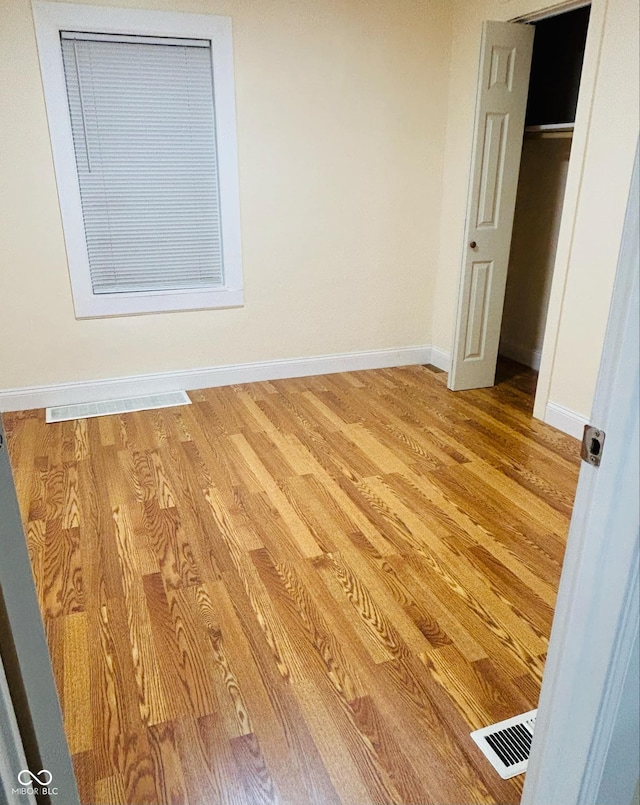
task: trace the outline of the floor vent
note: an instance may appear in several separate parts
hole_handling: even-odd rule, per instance
[[[525,772],[527,768],[537,711],[533,710],[523,714],[475,731],[471,733],[471,737],[501,777],[506,779]]]
[[[124,413],[183,405],[192,403],[185,390],[152,395],[135,397],[91,403],[52,407],[46,409],[46,422],[51,423]]]

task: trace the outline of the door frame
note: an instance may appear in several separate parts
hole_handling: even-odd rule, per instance
[[[638,485],[640,481],[638,405],[640,394],[638,350],[640,331],[638,308],[639,280],[637,271],[640,249],[640,143],[636,157],[602,359],[597,383],[591,422],[606,431],[606,439],[600,467],[582,463],[554,618],[531,753],[521,805],[592,805],[599,802],[601,782],[628,789],[630,803],[636,781],[623,777],[638,759],[623,759],[616,778],[606,778],[609,747],[616,727],[629,718],[635,721],[637,704],[625,699],[629,684],[628,671],[638,644],[640,580]]]
[[[53,671],[14,484],[2,422],[0,415],[0,542],[2,547],[0,566],[0,656],[6,677],[8,691],[27,765],[25,771],[26,789],[35,788],[38,802],[46,803],[58,801],[75,805],[80,804],[71,757],[69,753]],[[16,778],[24,769],[13,769],[13,779],[6,780],[8,768],[5,762],[0,768],[5,777],[0,787],[21,788],[21,781]],[[21,761],[21,754],[14,734],[10,753],[12,765]],[[39,776],[29,785],[29,773]],[[20,792],[16,797],[28,801]],[[5,741],[12,738],[7,730]]]
[[[510,20],[514,22],[536,22],[590,5],[590,13],[585,50],[578,95],[575,121],[553,271],[541,352],[541,357],[535,396],[533,414],[536,418],[547,422],[547,406],[549,402],[552,377],[572,249],[576,217],[585,165],[587,144],[600,59],[600,51],[604,34],[607,2],[594,3],[590,0],[558,0],[545,8]]]
[[[14,707],[7,681],[1,655],[0,657],[0,802],[10,802],[10,796],[13,797],[12,789],[20,785],[16,778],[16,773],[28,768]],[[33,795],[27,794],[22,799],[24,805],[35,805],[35,799]]]

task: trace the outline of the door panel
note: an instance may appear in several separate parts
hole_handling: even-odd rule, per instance
[[[491,286],[492,262],[474,262],[472,266],[472,280],[469,301],[468,319],[464,355],[466,359],[473,359],[481,357],[486,338],[488,300]]]
[[[491,49],[491,59],[489,89],[499,85],[505,86],[511,91],[513,84],[513,77],[516,49],[512,47],[494,46]]]
[[[473,146],[471,176],[465,232],[464,257],[459,297],[453,358],[448,387],[455,390],[491,386],[494,382],[514,213],[534,34],[534,27],[522,24],[485,22],[483,30]]]
[[[505,141],[508,128],[508,119],[506,115],[491,113],[486,116],[481,164],[480,168],[481,176],[476,218],[476,228],[491,228],[495,229],[498,224],[499,203],[499,190],[502,184],[502,178],[504,170]]]

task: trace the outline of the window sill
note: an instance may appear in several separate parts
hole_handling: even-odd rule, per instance
[[[213,291],[198,291],[146,293],[129,293],[80,296],[76,293],[74,299],[76,319],[101,318],[115,316],[143,315],[152,313],[173,312],[240,307],[244,304],[243,289],[220,289]]]

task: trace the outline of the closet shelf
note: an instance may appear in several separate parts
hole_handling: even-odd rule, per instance
[[[546,124],[529,126],[525,127],[525,135],[535,135],[541,137],[570,137],[573,135],[574,123],[563,123],[559,124]]]

